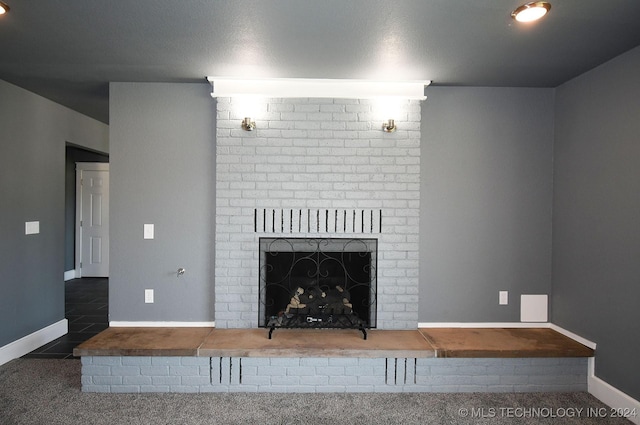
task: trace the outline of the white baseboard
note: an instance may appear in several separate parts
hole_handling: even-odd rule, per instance
[[[606,417],[610,417],[615,413],[628,419],[635,424],[640,425],[640,402],[599,378],[595,376],[595,359],[590,357],[589,361],[588,384],[588,392],[611,408],[606,413]]]
[[[548,328],[550,323],[519,322],[422,322],[418,324],[418,328]]]
[[[75,269],[73,270],[69,270],[64,272],[64,281],[66,281],[74,279],[78,277],[77,275],[78,275],[77,271]]]
[[[20,357],[68,333],[68,323],[67,318],[59,321],[6,345],[0,348],[0,365],[4,364],[12,360]]]
[[[597,344],[591,341],[561,327],[552,323],[551,322],[549,328],[566,336],[594,350],[596,349]]]
[[[111,321],[109,324],[110,327],[215,327],[215,321],[207,322],[186,322],[164,321]]]

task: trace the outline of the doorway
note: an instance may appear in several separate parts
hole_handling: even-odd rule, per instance
[[[80,277],[109,277],[109,163],[93,163],[77,162],[76,167],[76,243],[75,248],[76,262],[76,270]]]
[[[80,277],[80,264],[76,262],[76,243],[77,239],[76,218],[77,211],[76,198],[76,163],[80,162],[89,163],[109,163],[109,158],[108,154],[87,149],[67,142],[65,149],[65,224],[64,250],[65,254],[64,275],[64,280],[67,281]]]

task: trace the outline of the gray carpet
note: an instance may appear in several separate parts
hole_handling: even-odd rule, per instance
[[[431,393],[413,394],[223,394],[89,394],[80,392],[80,364],[79,360],[17,359],[0,367],[0,425],[27,424],[31,425],[120,424],[208,424],[312,424],[316,425],[363,424],[542,424],[630,424],[624,419],[586,417],[588,408],[599,409],[603,413],[609,412],[605,405],[586,393],[555,393],[509,394],[482,393],[452,394]],[[539,417],[522,417],[535,412]]]

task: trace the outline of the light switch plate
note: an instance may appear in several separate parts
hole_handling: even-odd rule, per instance
[[[144,224],[144,239],[154,239],[154,224]]]
[[[39,226],[39,221],[33,221],[31,222],[25,222],[25,234],[27,235],[40,233]]]
[[[145,297],[145,303],[154,303],[154,290],[152,289],[145,289],[145,293],[144,291]]]
[[[508,291],[499,291],[499,305],[508,305]]]

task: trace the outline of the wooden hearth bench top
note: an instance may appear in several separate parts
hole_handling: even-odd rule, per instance
[[[415,330],[368,330],[368,339],[364,340],[359,330],[305,329],[280,329],[268,340],[268,329],[165,328],[110,327],[74,349],[74,356],[191,356],[214,357],[350,357],[373,358],[432,357],[486,358],[565,357],[593,357],[593,350],[549,328],[422,328]]]
[[[427,339],[437,352],[437,357],[478,358],[515,358],[538,357],[590,357],[594,356],[594,350],[554,330],[547,328],[427,328],[418,330]]]

